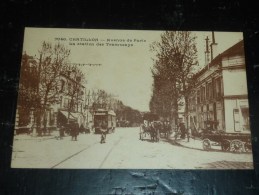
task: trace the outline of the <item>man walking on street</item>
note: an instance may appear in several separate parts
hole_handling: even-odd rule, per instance
[[[189,142],[191,130],[190,128],[186,128],[186,129],[187,142]]]
[[[101,125],[101,139],[100,143],[103,144],[101,143],[105,143],[106,139],[107,128],[107,124],[104,120]]]
[[[73,121],[71,121],[70,126],[71,140],[77,141],[77,137],[79,132],[79,126],[77,122]]]
[[[181,122],[179,126],[181,134],[181,139],[185,139],[186,130],[185,126],[183,122]]]

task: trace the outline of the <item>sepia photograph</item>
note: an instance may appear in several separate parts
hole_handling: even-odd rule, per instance
[[[13,140],[11,168],[78,169],[253,169],[253,161],[250,125],[245,52],[243,36],[243,32],[197,31],[167,31],[133,30],[38,28],[25,27],[23,49],[21,56],[20,74]]]

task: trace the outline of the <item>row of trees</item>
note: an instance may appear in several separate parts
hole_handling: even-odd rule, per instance
[[[86,100],[87,104],[91,109],[92,113],[94,112],[93,111],[99,108],[102,108],[108,110],[113,110],[116,114],[119,123],[118,125],[126,126],[129,125],[139,124],[141,121],[141,114],[139,111],[132,108],[123,104],[124,103],[120,100],[116,99],[116,96],[110,94],[103,90],[93,90],[87,92],[87,96]]]
[[[40,49],[38,51],[38,55],[32,56],[25,53],[22,56],[20,75],[20,81],[18,101],[19,126],[27,126],[28,124],[32,124],[36,125],[38,134],[48,133],[47,122],[48,112],[50,108],[60,103],[60,95],[69,97],[69,103],[67,108],[68,114],[68,120],[72,112],[79,111],[78,106],[83,103],[83,107],[90,110],[92,114],[95,109],[102,108],[109,110],[114,110],[119,120],[127,120],[131,123],[140,121],[140,113],[138,111],[126,106],[112,95],[103,90],[89,90],[85,95],[84,87],[84,83],[86,83],[85,76],[81,70],[76,66],[70,64],[69,59],[71,54],[70,50],[63,45],[58,43],[53,46],[51,43],[43,42]]]
[[[161,40],[153,43],[150,47],[155,54],[154,63],[152,69],[151,69],[153,77],[153,93],[150,102],[150,108],[151,112],[155,113],[165,118],[175,119],[177,125],[178,112],[179,106],[185,106],[185,113],[188,114],[188,97],[194,84],[193,81],[193,77],[195,70],[198,65],[197,57],[196,38],[191,32],[187,31],[165,31],[161,36]]]

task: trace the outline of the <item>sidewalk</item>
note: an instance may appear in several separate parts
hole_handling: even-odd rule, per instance
[[[189,138],[189,143],[187,138],[183,139],[177,138],[175,141],[175,137],[174,137],[170,136],[172,137],[167,138],[174,143],[183,147],[195,149],[202,150],[204,151],[203,146],[203,142],[202,140],[198,138],[192,137]],[[213,150],[217,150],[221,151],[221,147],[218,145],[213,145],[215,144],[211,145],[212,149]]]
[[[50,135],[35,136],[31,134],[22,134],[14,135],[14,140],[36,140],[41,141],[51,139],[55,139],[59,138],[59,131],[52,131]]]
[[[95,145],[99,145],[100,136],[93,134],[80,134],[77,141],[72,141],[70,136],[66,136],[61,139],[56,139],[56,135],[58,135],[54,130],[51,136],[35,137],[28,135],[16,135],[13,146],[12,159],[11,168],[53,168],[61,162],[86,149],[91,146]],[[97,153],[93,153],[93,155],[97,155]]]
[[[202,140],[197,139],[193,138],[190,137],[189,142],[188,142],[187,138],[183,139],[178,139],[173,141],[175,141],[182,146],[190,148],[203,150]]]

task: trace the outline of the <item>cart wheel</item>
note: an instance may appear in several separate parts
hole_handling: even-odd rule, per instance
[[[230,141],[228,140],[223,140],[221,143],[221,147],[223,151],[229,151],[230,149]]]
[[[206,150],[210,150],[211,148],[210,140],[207,138],[203,140],[203,149]]]
[[[252,147],[251,143],[247,142],[244,144],[245,153],[246,152],[252,151]]]
[[[242,141],[238,140],[232,140],[230,144],[230,151],[232,152],[236,152],[236,153],[240,152],[244,152],[245,150],[244,143]]]

